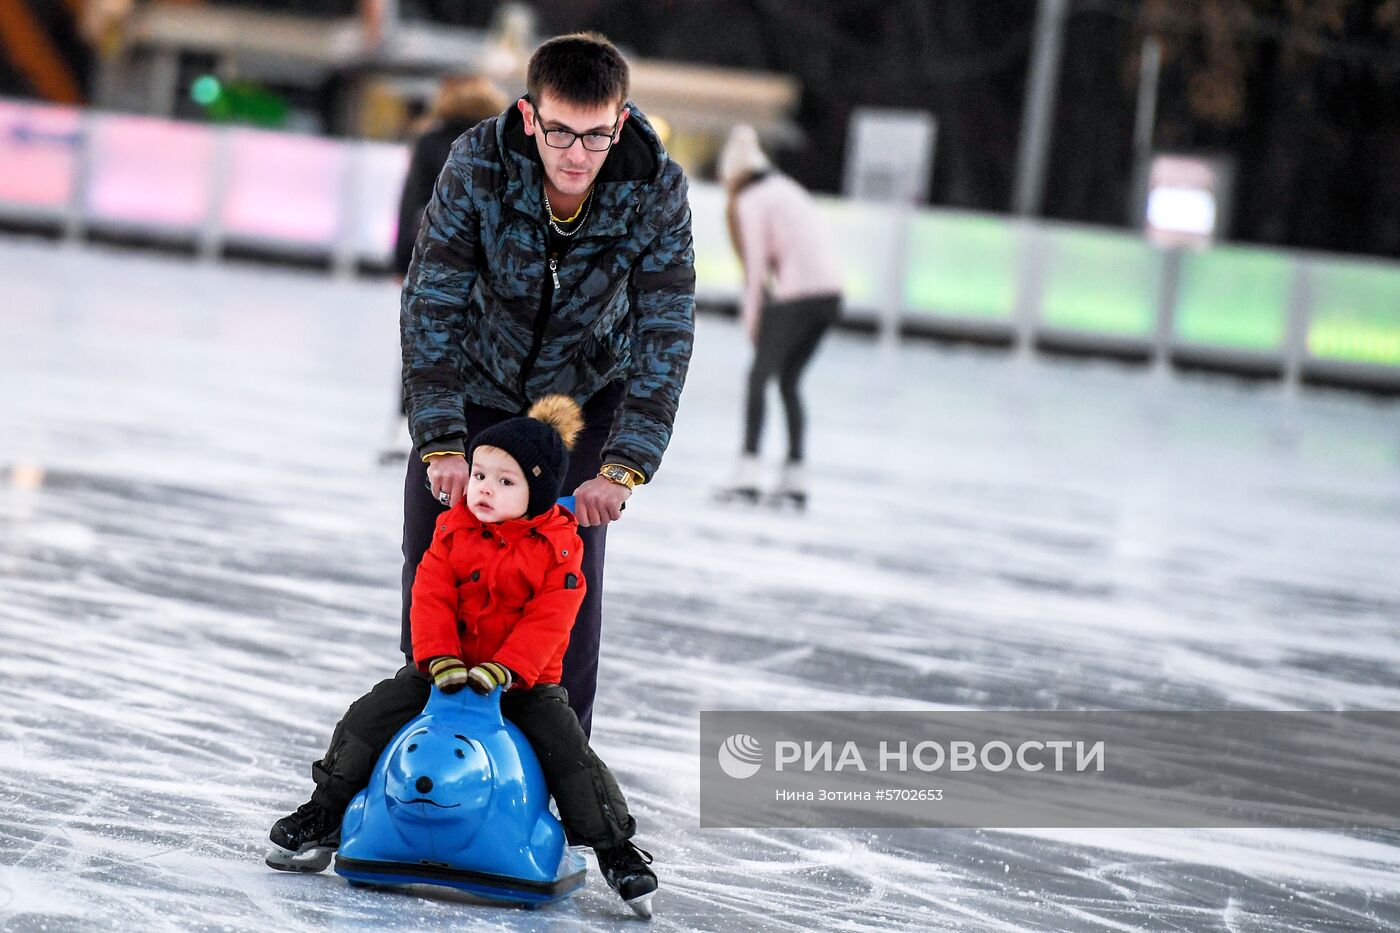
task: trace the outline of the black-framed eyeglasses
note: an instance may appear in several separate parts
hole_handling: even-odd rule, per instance
[[[606,151],[613,145],[617,127],[616,122],[608,133],[591,132],[579,134],[566,129],[543,129],[544,119],[537,106],[532,104],[537,125],[543,132],[545,144],[552,148],[567,149],[571,147],[575,140],[581,140],[584,148],[589,151],[598,152]]]

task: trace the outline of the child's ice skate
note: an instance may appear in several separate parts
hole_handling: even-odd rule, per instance
[[[308,802],[289,815],[277,821],[269,833],[273,845],[265,857],[265,864],[277,870],[312,873],[323,871],[330,865],[334,852],[338,848],[341,820],[318,803]]]
[[[758,476],[758,462],[756,456],[744,453],[736,462],[733,472],[729,481],[715,490],[714,496],[717,501],[725,503],[756,504],[760,499],[761,495],[757,480]]]
[[[789,461],[784,464],[781,470],[777,484],[767,498],[767,503],[774,508],[792,508],[799,512],[805,510],[808,499],[805,473],[802,463]]]
[[[657,875],[648,867],[653,860],[650,853],[640,849],[629,840],[608,849],[600,849],[595,852],[600,870],[607,882],[640,917],[649,919],[652,915],[651,899],[658,888]]]

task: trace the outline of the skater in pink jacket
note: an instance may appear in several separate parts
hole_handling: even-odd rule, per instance
[[[802,468],[804,459],[805,413],[799,390],[801,377],[827,330],[839,316],[841,299],[840,266],[832,236],[811,195],[794,180],[774,170],[750,125],[734,127],[720,157],[719,174],[727,194],[727,216],[733,244],[745,270],[740,319],[755,349],[748,380],[743,448],[731,482],[721,490],[722,497],[756,501],[760,494],[757,473],[757,459],[764,417],[767,382],[776,378],[786,416],[788,452],[772,494],[775,502],[805,507],[807,494]]]

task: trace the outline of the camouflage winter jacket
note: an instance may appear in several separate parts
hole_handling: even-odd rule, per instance
[[[551,313],[541,322],[542,295],[549,275],[542,189],[543,165],[515,107],[476,126],[454,143],[420,227],[402,295],[401,324],[404,382],[413,442],[421,453],[461,448],[467,435],[463,402],[522,413],[533,399],[558,391],[582,402],[614,379],[625,379],[626,392],[602,457],[632,466],[651,478],[668,443],[693,343],[694,269],[687,182],[680,166],[670,159],[644,116],[631,104],[632,112],[597,178],[589,217],[559,262]]]

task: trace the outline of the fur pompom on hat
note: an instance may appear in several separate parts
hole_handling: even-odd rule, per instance
[[[752,175],[771,170],[773,166],[760,145],[757,132],[751,125],[740,124],[733,127],[720,154],[717,170],[719,181],[726,187],[732,187]]]
[[[540,398],[532,405],[525,416],[511,418],[488,427],[472,436],[467,452],[469,462],[479,446],[490,446],[503,450],[511,456],[520,467],[530,488],[529,502],[526,517],[533,518],[549,510],[559,498],[568,463],[568,456],[583,426],[582,410],[574,400],[564,395],[551,395]]]

